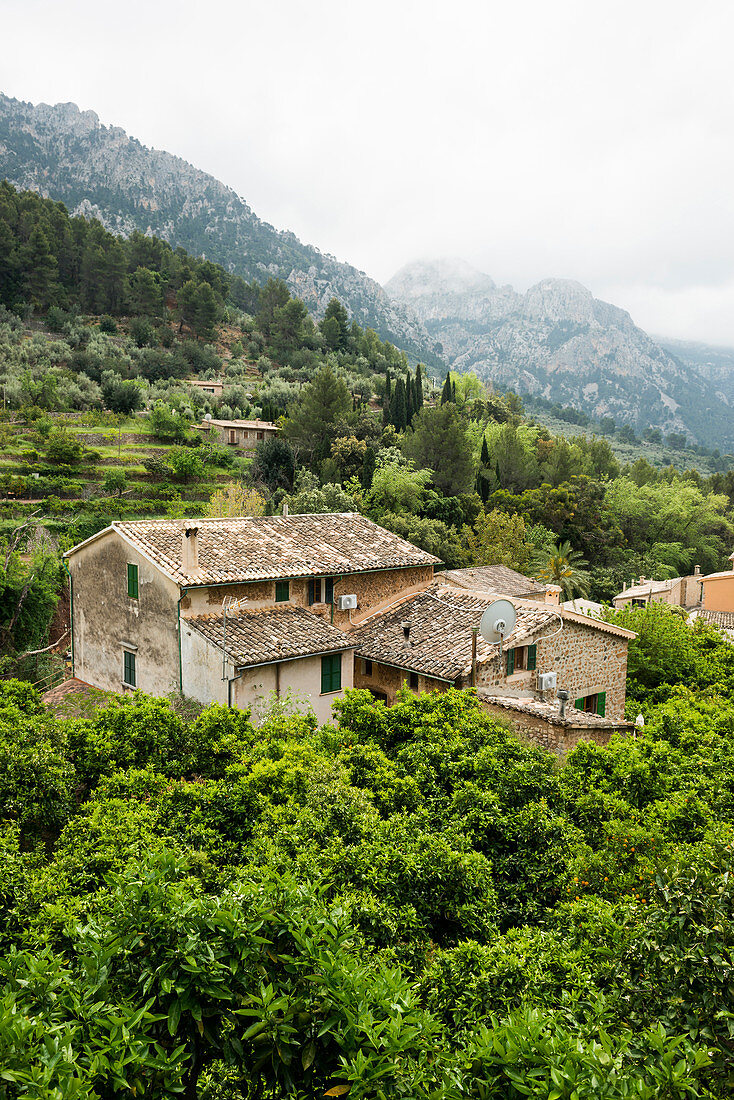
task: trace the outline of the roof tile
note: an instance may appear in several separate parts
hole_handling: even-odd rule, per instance
[[[355,648],[355,644],[349,637],[325,620],[302,608],[291,605],[245,610],[226,615],[226,654],[237,667],[246,667]],[[186,625],[193,627],[209,642],[221,650],[224,638],[224,623],[222,614],[190,617],[185,620]]]
[[[219,518],[205,517],[185,521],[198,528],[198,549],[199,569],[195,576],[187,577],[182,568],[182,521],[167,520],[118,522],[112,527],[157,564],[162,570],[179,583],[200,585],[295,577],[351,574],[366,571],[436,564],[441,560],[356,513],[331,513],[260,517]]]

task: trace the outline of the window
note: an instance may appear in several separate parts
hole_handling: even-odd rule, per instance
[[[411,690],[418,691],[419,687],[419,679],[418,674],[414,672],[410,672],[409,677],[409,685]]]
[[[322,655],[321,664],[321,694],[325,694],[341,690],[341,653]]]
[[[138,565],[131,563],[127,563],[127,593],[129,598],[134,599],[138,599]]]
[[[237,444],[237,434],[235,429],[229,429],[229,444]]]
[[[289,580],[276,581],[275,592],[275,598],[276,602],[286,602],[290,600],[289,584]]]
[[[263,440],[264,438],[264,432],[262,431],[258,431],[257,434],[257,439],[259,440]]]
[[[513,675],[513,673],[523,671],[532,671],[536,669],[537,661],[537,645],[532,645],[525,647],[518,647],[508,650],[506,656],[506,672],[507,676]]]
[[[123,656],[123,683],[130,687],[136,687],[136,664],[135,653],[124,649]]]
[[[361,667],[362,675],[366,677],[371,677],[373,674],[373,665],[371,660],[363,659],[361,661]]]
[[[606,702],[606,692],[601,692],[578,698],[574,702],[575,709],[603,717],[605,716]]]
[[[333,603],[334,597],[334,577],[328,577],[323,579],[315,578],[309,580],[308,587],[308,601],[309,605],[317,603]]]
[[[646,599],[632,599],[632,606],[637,607],[644,608],[646,605]]]

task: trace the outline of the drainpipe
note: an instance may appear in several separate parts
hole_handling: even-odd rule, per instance
[[[62,565],[68,577],[69,583],[70,605],[70,619],[71,641],[72,663],[72,677],[75,677],[75,651],[74,628],[74,611],[73,588],[73,579],[67,564],[66,560],[62,558]]]
[[[227,698],[227,705],[230,709],[232,706],[232,684],[243,676],[248,669],[243,669],[240,673],[228,679]]]
[[[182,588],[177,604],[177,621],[178,643],[179,671],[179,692],[183,695],[183,680],[182,657],[181,624],[181,604],[182,600],[188,593],[188,588]]]
[[[476,687],[477,659],[477,645],[478,627],[472,627],[472,658],[471,681],[471,686]]]

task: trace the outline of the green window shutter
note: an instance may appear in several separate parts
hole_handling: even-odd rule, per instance
[[[328,604],[333,603],[334,595],[334,577],[325,578],[325,597],[324,602]]]
[[[321,663],[321,693],[324,694],[341,690],[341,653],[322,656]]]
[[[506,661],[506,673],[508,676],[513,674],[514,670],[514,649],[507,650]]]
[[[289,586],[289,581],[285,580],[286,581],[276,581],[275,594],[275,598],[276,602],[284,602],[288,601],[290,597]]]
[[[320,594],[320,581],[317,581],[314,577],[308,581],[308,602],[310,606],[317,602],[317,584],[319,587],[319,596]]]
[[[606,704],[606,692],[600,692],[597,696],[597,710],[596,712],[598,716],[605,716]]]
[[[127,563],[127,582],[128,598],[138,599],[138,565],[131,563]]]
[[[574,705],[575,709],[582,711],[584,710],[584,702],[585,702],[584,698],[579,698],[574,701]]]
[[[123,679],[124,683],[135,688],[136,681],[135,654],[126,650],[124,653],[124,660]]]
[[[527,669],[531,671],[536,669],[537,659],[537,645],[529,645],[527,651]]]

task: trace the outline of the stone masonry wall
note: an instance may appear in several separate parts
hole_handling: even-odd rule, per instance
[[[366,676],[363,671],[363,660],[355,655],[354,682],[354,687],[386,694],[388,705],[392,705],[399,689],[404,686],[409,686],[409,672],[376,662],[372,662],[372,676]],[[451,686],[443,682],[418,674],[418,689],[413,689],[416,693],[442,691]]]
[[[431,565],[358,574],[335,578],[333,620],[334,625],[344,630],[350,630],[350,613],[336,609],[336,601],[339,595],[356,594],[359,608],[351,614],[360,618],[381,603],[412,587],[429,583],[434,572]],[[189,590],[181,603],[182,611],[191,614],[217,613],[225,597],[246,598],[250,606],[256,608],[275,604],[275,580],[263,581]],[[332,605],[323,603],[308,606],[308,579],[298,578],[290,581],[290,604],[308,609],[315,614],[332,621]]]
[[[514,712],[508,713],[503,707],[494,707],[489,703],[483,703],[484,709],[494,717],[500,718],[505,722],[509,722],[522,738],[537,746],[560,755],[565,755],[583,741],[592,742],[601,747],[606,747],[616,730],[558,726],[544,721],[535,716]]]

